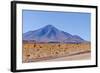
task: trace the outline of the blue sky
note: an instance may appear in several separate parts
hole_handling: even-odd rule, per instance
[[[55,12],[45,11],[41,11],[23,10],[23,33],[30,31],[34,31],[35,30],[43,27],[49,24],[49,25],[53,25],[54,26],[60,30],[62,30],[69,33],[73,35],[78,35],[84,39],[90,41],[90,37],[91,33],[90,35],[91,25],[90,27],[91,23],[91,14],[89,13],[85,13],[69,12]]]

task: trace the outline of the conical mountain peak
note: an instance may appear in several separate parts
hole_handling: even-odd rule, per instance
[[[69,33],[62,31],[58,29],[54,26],[49,24],[50,25],[46,25],[45,27],[38,29],[34,31],[28,32],[23,34],[23,40],[34,40],[38,42],[67,42],[65,43],[72,42],[76,42],[74,43],[80,42],[84,42],[84,40],[80,37],[75,38],[77,37],[75,36],[73,36]]]
[[[41,31],[46,32],[53,32],[54,31],[55,32],[60,30],[55,27],[56,26],[50,25],[45,25],[47,26],[43,27]]]
[[[54,26],[49,24],[50,25],[47,25],[43,28],[52,29],[58,29]]]
[[[53,27],[55,26],[49,24],[44,27]]]

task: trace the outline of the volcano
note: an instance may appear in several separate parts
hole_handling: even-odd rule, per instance
[[[51,25],[47,25],[44,27],[33,31],[29,31],[25,33],[23,33],[23,40],[26,41],[30,41],[43,42],[60,42],[63,43],[61,42],[66,43],[80,43],[85,42],[85,40],[81,38],[81,37],[77,35],[73,35],[64,31],[60,30],[55,27]]]

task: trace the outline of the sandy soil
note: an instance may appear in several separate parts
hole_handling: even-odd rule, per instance
[[[67,60],[81,60],[85,59],[85,60],[90,58],[90,56],[91,48],[90,43],[73,44],[58,43],[24,43],[23,45],[22,62],[26,63],[31,62],[46,61],[58,61],[62,60],[60,61]]]
[[[45,62],[54,61],[67,61],[71,60],[69,61],[74,60],[86,60],[91,59],[91,53],[89,52],[87,53],[80,54],[68,56],[59,58],[49,60],[45,60]]]

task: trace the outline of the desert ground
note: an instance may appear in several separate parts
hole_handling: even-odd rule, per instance
[[[91,59],[91,53],[90,52],[87,52],[83,53],[74,55],[70,55],[63,57],[53,59],[49,60],[43,60],[43,62],[47,62],[56,61],[69,61],[73,60],[71,61],[76,60],[87,60]]]
[[[51,61],[60,61],[75,60],[80,60],[91,59],[91,44],[89,43],[79,43],[75,44],[71,43],[73,44],[69,43],[71,44],[63,43],[32,43],[26,42],[28,43],[23,43],[22,56],[22,62],[24,63],[35,62],[42,61],[40,62]]]

